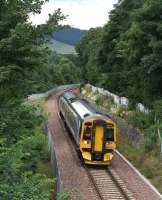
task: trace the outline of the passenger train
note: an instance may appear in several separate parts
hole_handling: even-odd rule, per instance
[[[59,109],[60,115],[64,120],[73,137],[78,148],[84,161],[84,163],[88,164],[103,165],[109,165],[113,157],[113,151],[116,147],[116,125],[109,116],[98,112],[85,100],[81,99],[75,94],[71,92],[65,92],[59,99]]]

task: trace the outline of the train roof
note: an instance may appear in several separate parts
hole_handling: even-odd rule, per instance
[[[63,93],[65,94],[63,95],[65,99],[67,99],[73,108],[82,119],[90,116],[98,115],[105,116],[109,118],[110,118],[110,116],[106,114],[101,113],[99,112],[93,107],[85,100],[81,99],[75,94],[71,92],[65,92],[67,93]]]
[[[78,98],[77,95],[71,92],[65,92],[67,93],[63,93],[65,94],[63,95],[66,99],[70,101]]]
[[[95,113],[93,113],[80,101],[76,101],[71,104],[72,106],[76,111],[82,119],[93,114]]]

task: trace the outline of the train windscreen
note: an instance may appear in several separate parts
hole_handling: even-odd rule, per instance
[[[114,129],[112,128],[107,127],[105,130],[105,140],[108,141],[114,141]]]
[[[91,138],[91,128],[90,127],[86,127],[84,131],[83,139],[86,140],[90,140]]]

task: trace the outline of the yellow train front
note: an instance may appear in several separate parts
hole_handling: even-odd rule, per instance
[[[59,102],[60,115],[64,118],[64,120],[68,127],[75,141],[84,161],[86,164],[105,165],[109,164],[113,157],[113,151],[116,147],[116,125],[109,116],[98,112],[87,102],[81,99],[76,95],[70,92],[66,92],[60,97]]]

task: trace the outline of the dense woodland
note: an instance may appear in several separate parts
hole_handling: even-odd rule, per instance
[[[147,115],[142,113],[134,112],[130,118],[131,125],[145,133],[145,150],[148,151],[160,149],[159,146],[160,131],[162,134],[162,55],[162,7],[162,0],[119,0],[110,13],[109,20],[104,27],[94,28],[90,29],[80,41],[76,48],[81,66],[84,82],[104,88],[118,95],[128,97],[130,101],[130,110],[135,109],[136,104],[139,102],[143,103],[150,111]]]
[[[93,84],[106,88],[119,95],[129,97],[133,102],[141,102],[147,105],[151,106],[153,102],[161,99],[162,95],[162,26],[161,22],[162,18],[162,0],[119,0],[119,3],[115,5],[115,7],[110,13],[110,21],[102,28],[91,29],[83,38],[77,47],[77,51],[84,71],[85,80]]]

